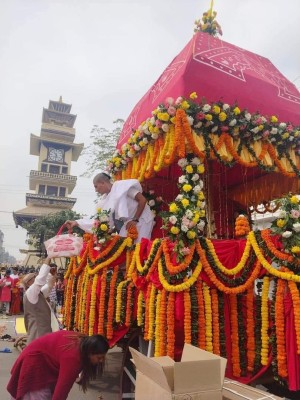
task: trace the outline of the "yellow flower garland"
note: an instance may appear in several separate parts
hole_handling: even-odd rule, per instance
[[[107,260],[97,265],[96,267],[92,268],[91,268],[88,263],[87,265],[88,274],[93,275],[97,273],[102,269],[108,266],[119,257],[126,247],[131,247],[132,243],[132,239],[128,237],[124,238],[123,242],[113,255]]]
[[[142,290],[140,290],[138,295],[137,308],[137,324],[138,326],[142,326],[143,324],[143,318],[144,300],[144,295]]]
[[[206,239],[206,242],[216,265],[219,269],[222,272],[228,275],[235,275],[239,273],[244,267],[245,269],[245,265],[250,255],[251,245],[249,238],[247,238],[247,240],[245,248],[242,256],[240,261],[239,262],[234,268],[230,269],[226,268],[220,261],[216,253],[213,243],[208,239]]]
[[[300,283],[300,276],[296,275],[291,274],[293,273],[282,272],[271,266],[271,265],[265,258],[262,254],[257,242],[253,231],[251,231],[248,236],[250,240],[252,246],[257,257],[264,268],[271,274],[279,278],[286,280],[290,280],[295,282]]]
[[[166,290],[172,292],[180,292],[189,288],[196,282],[199,276],[202,269],[202,265],[200,261],[198,263],[195,269],[190,277],[184,282],[180,284],[176,285],[170,285],[166,280],[163,274],[163,269],[161,259],[160,259],[158,263],[158,267],[159,277],[160,282],[164,288]]]
[[[159,291],[156,298],[156,306],[155,325],[155,347],[154,356],[157,357],[161,356],[160,351],[161,347],[160,328],[160,315],[161,309],[160,311],[161,299],[161,292]]]
[[[211,300],[211,296],[209,287],[204,283],[203,284],[203,291],[205,310],[205,326],[206,342],[206,346],[205,350],[209,352],[213,352],[212,334],[212,317]]]
[[[124,286],[130,281],[126,280],[121,282],[120,282],[117,288],[116,305],[116,315],[115,319],[117,323],[120,323],[121,321],[121,316],[122,298],[122,292],[123,286]]]
[[[261,364],[265,366],[268,364],[269,346],[269,337],[268,333],[269,325],[269,318],[268,299],[269,293],[270,281],[269,277],[265,276],[263,279],[263,285],[261,303],[261,319],[262,323],[261,330]]]
[[[156,293],[156,289],[154,285],[152,285],[150,294],[149,307],[149,321],[148,338],[146,339],[151,340],[155,339],[154,338],[154,332],[155,314],[155,305]]]
[[[94,275],[93,280],[92,287],[90,304],[89,323],[89,327],[88,332],[89,336],[93,335],[94,331],[95,318],[96,310],[96,291],[98,280],[98,275]]]

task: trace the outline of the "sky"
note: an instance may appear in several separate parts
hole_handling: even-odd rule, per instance
[[[72,113],[77,114],[75,143],[89,144],[89,134],[94,124],[110,129],[116,118],[126,119],[135,105],[173,59],[193,36],[194,20],[200,18],[209,7],[209,0],[6,0],[0,0],[0,210],[0,229],[4,232],[4,249],[21,261],[25,257],[19,253],[19,248],[26,248],[26,231],[22,228],[15,228],[12,212],[25,207],[25,195],[29,190],[29,171],[37,169],[38,157],[29,154],[30,134],[40,135],[42,108],[48,106],[49,100],[58,100],[61,95],[64,102],[72,104]],[[218,13],[217,20],[223,28],[223,40],[268,58],[286,77],[300,87],[300,53],[299,49],[300,27],[300,0],[214,0],[214,8]],[[88,215],[93,214],[95,195],[91,179],[80,177],[86,168],[84,156],[76,163],[72,163],[71,174],[78,176],[78,183],[71,196],[78,198],[73,210]]]

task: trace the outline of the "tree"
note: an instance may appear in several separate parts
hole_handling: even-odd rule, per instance
[[[60,212],[44,216],[27,223],[23,227],[27,230],[27,234],[29,237],[26,242],[36,248],[37,252],[41,254],[45,252],[44,242],[50,238],[56,235],[59,229],[64,223],[67,220],[73,220],[80,219],[81,215],[71,210],[62,210]],[[73,230],[76,232],[76,228]],[[79,232],[78,228],[77,232]]]
[[[112,130],[108,130],[105,128],[94,125],[90,133],[90,137],[92,141],[88,146],[84,149],[82,154],[86,157],[87,161],[87,170],[81,175],[84,176],[91,177],[93,173],[97,170],[105,170],[107,161],[112,155],[116,148],[117,142],[124,124],[124,120],[119,118],[113,122],[114,126]]]

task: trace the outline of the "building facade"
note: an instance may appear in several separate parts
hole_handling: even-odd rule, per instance
[[[26,193],[26,207],[13,213],[13,215],[16,226],[23,226],[25,222],[32,222],[33,220],[46,215],[56,213],[62,210],[72,209],[76,201],[71,195],[76,185],[77,177],[71,174],[71,163],[77,161],[83,149],[83,144],[78,144],[74,143],[75,137],[75,131],[74,124],[77,116],[71,113],[72,105],[64,103],[61,98],[57,101],[50,100],[48,108],[43,108],[41,131],[39,136],[31,134],[30,139],[30,154],[38,157],[38,166],[36,170],[31,170],[29,176],[29,188],[32,192]],[[21,250],[27,254],[25,265],[36,265],[39,257],[35,248],[32,246],[27,250]]]

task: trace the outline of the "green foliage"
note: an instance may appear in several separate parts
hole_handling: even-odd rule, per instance
[[[84,149],[82,154],[86,157],[87,170],[81,175],[84,176],[91,177],[96,170],[106,170],[107,160],[111,157],[115,150],[117,142],[124,124],[124,120],[119,118],[113,122],[114,126],[112,130],[108,130],[105,128],[94,125],[90,133],[91,143]]]

